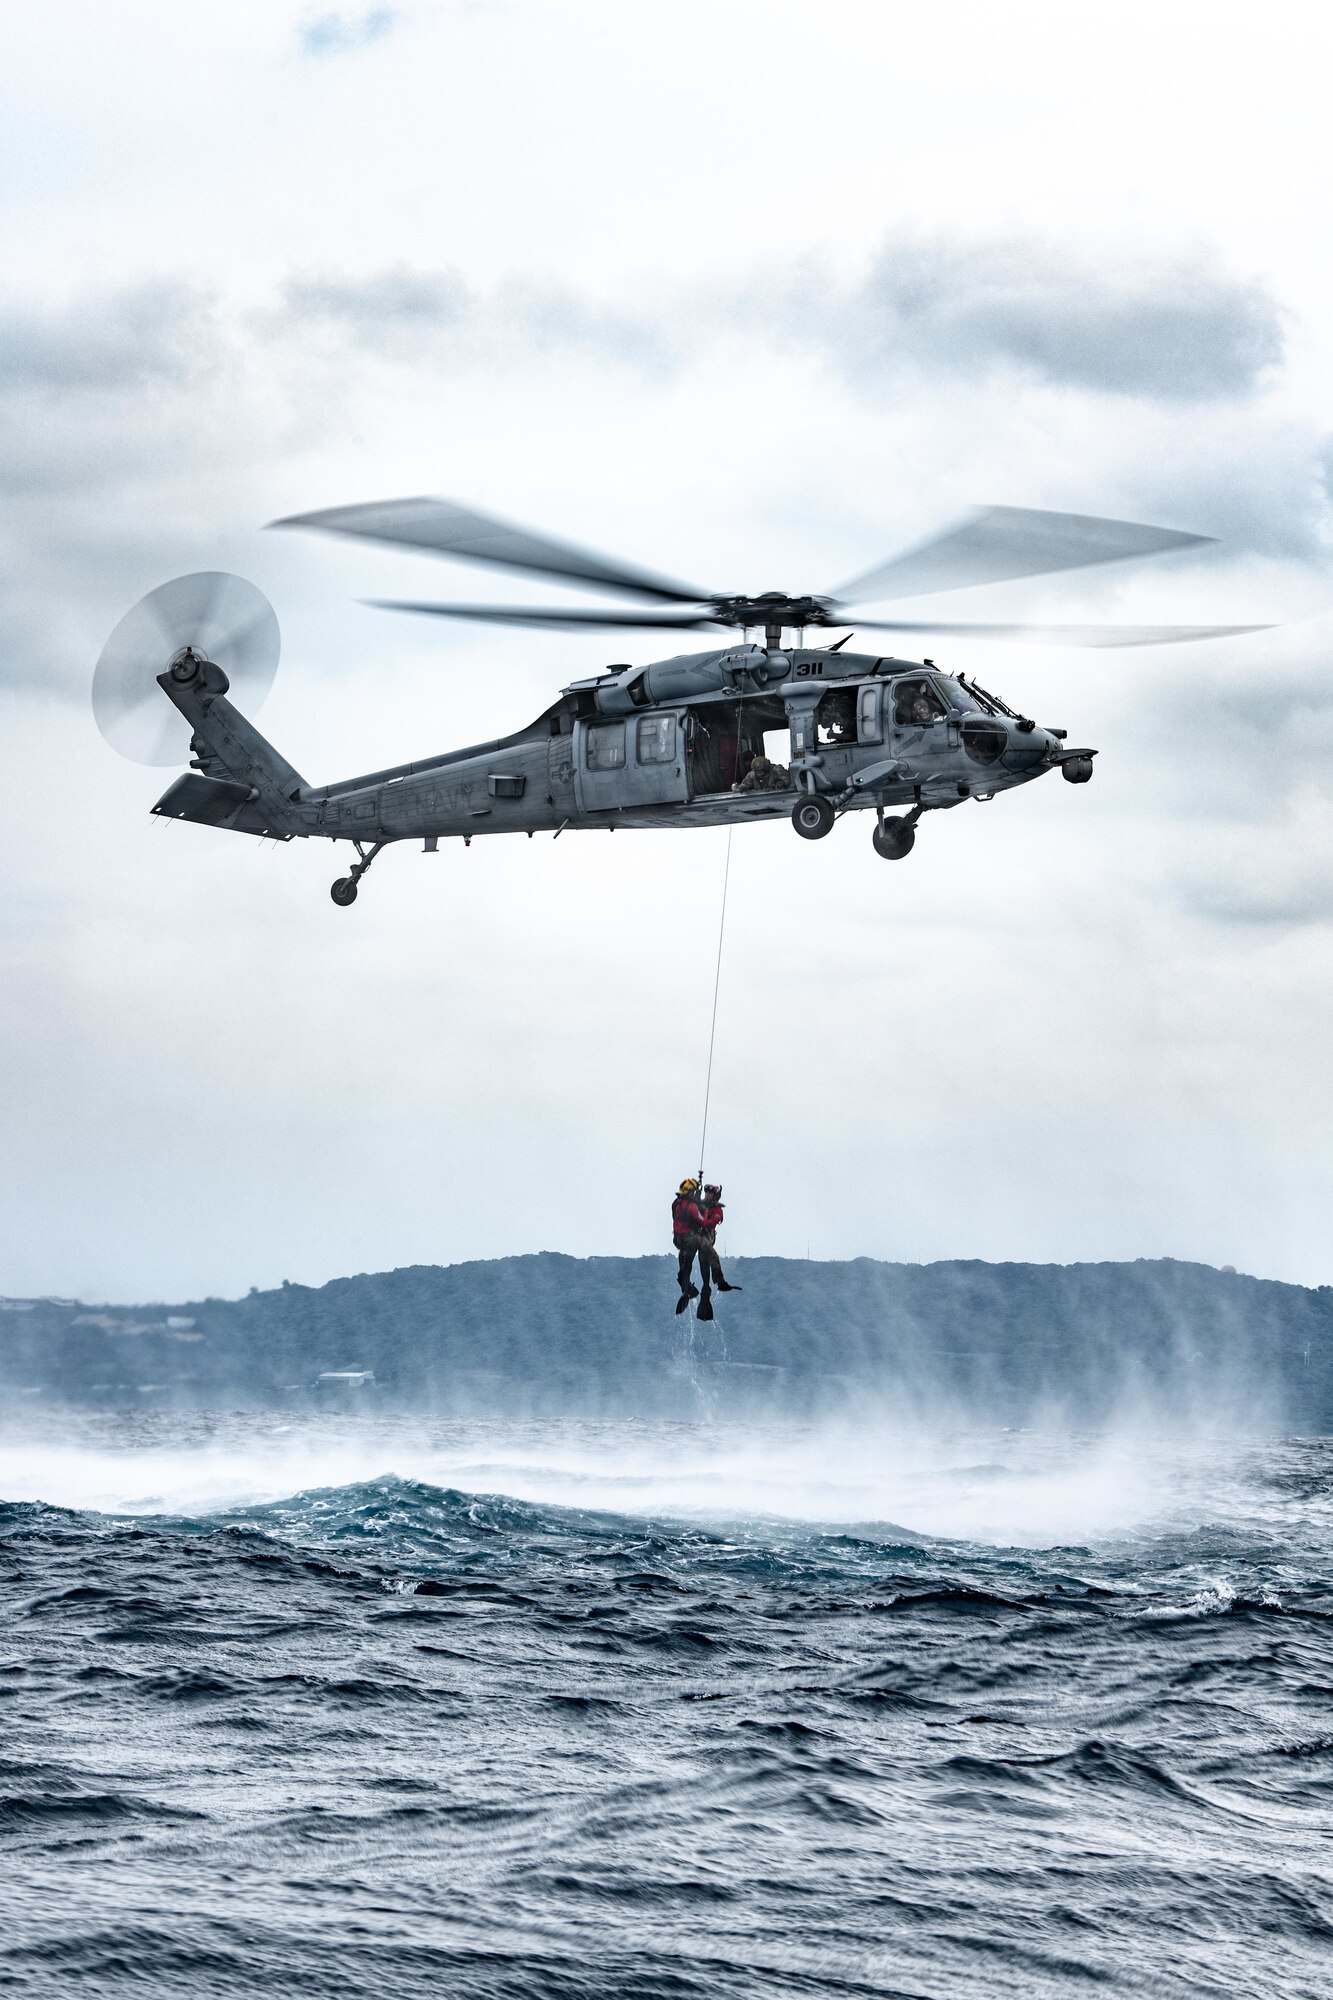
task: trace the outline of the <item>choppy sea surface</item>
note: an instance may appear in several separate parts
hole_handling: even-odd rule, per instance
[[[275,1419],[111,1418],[0,1443],[0,1990],[39,1994],[587,1996],[1040,1995],[1321,1996],[1333,1992],[1333,1440],[858,1433],[395,1422],[349,1414],[290,1428]]]

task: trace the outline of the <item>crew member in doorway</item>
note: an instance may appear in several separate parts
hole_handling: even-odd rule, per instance
[[[753,756],[746,774],[732,789],[737,792],[746,792],[788,789],[790,782],[788,768],[772,762],[762,751]]]
[[[693,1178],[687,1178],[681,1183],[672,1205],[672,1222],[673,1244],[678,1254],[678,1279],[681,1295],[675,1311],[679,1314],[686,1310],[691,1299],[699,1296],[698,1288],[693,1284],[692,1272],[695,1256],[702,1248],[702,1212],[699,1204],[700,1182]]]
[[[710,1282],[721,1292],[730,1292],[742,1289],[726,1281],[715,1245],[715,1235],[725,1216],[721,1198],[722,1190],[719,1184],[705,1184],[702,1202],[696,1205],[699,1245],[697,1254],[703,1285],[699,1298],[698,1317],[707,1321],[713,1317]]]

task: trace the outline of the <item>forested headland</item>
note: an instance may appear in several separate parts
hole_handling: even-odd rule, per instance
[[[341,1278],[317,1288],[291,1284],[239,1298],[113,1308],[65,1300],[6,1300],[0,1315],[0,1394],[11,1413],[25,1403],[115,1407],[299,1407],[362,1399],[380,1408],[482,1415],[806,1416],[879,1406],[903,1412],[940,1408],[1007,1424],[1057,1416],[1093,1424],[1139,1402],[1169,1414],[1228,1412],[1306,1432],[1333,1431],[1333,1289],[1301,1287],[1173,1261],[1060,1265],[740,1259],[734,1269],[743,1291],[721,1301],[711,1327],[674,1317],[673,1265],[664,1257],[579,1259],[546,1253]]]

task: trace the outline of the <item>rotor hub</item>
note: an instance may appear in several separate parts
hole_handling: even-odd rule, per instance
[[[207,662],[204,655],[198,652],[193,645],[187,644],[174,655],[170,663],[171,678],[179,684],[185,685],[197,678],[200,670]]]
[[[848,622],[832,615],[833,608],[828,600],[810,595],[797,597],[775,591],[753,596],[718,597],[710,600],[713,615],[719,622],[740,627],[760,626],[786,629],[823,626]]]

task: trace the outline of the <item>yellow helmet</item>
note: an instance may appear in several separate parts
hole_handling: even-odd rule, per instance
[[[698,1193],[699,1183],[697,1179],[687,1177],[680,1185],[678,1193],[682,1195]]]

